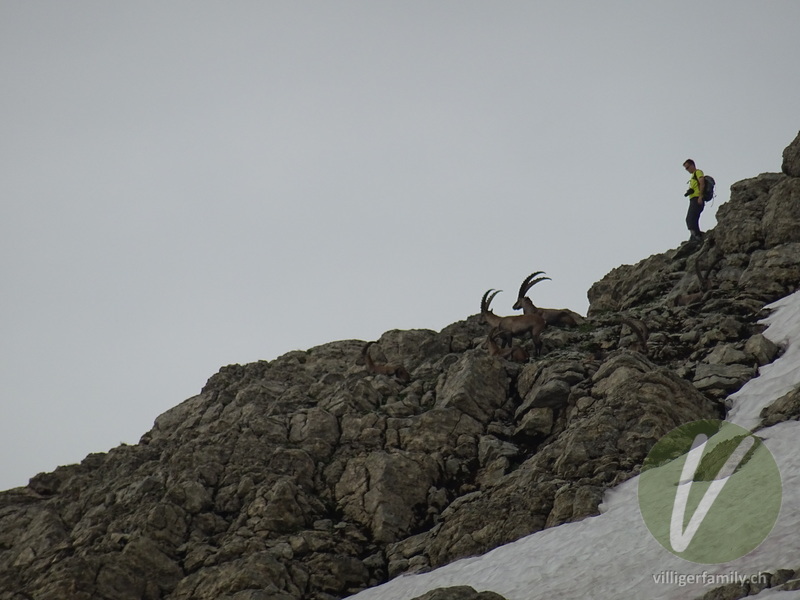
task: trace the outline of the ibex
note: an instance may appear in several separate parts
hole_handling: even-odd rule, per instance
[[[489,289],[483,296],[481,302],[481,314],[483,318],[492,328],[496,328],[498,332],[509,339],[515,335],[523,335],[529,333],[533,340],[536,356],[540,355],[542,344],[540,336],[546,325],[544,318],[538,312],[526,314],[500,317],[494,314],[489,307],[493,299],[501,290]]]
[[[528,276],[521,284],[517,300],[513,307],[516,311],[522,309],[525,314],[539,313],[548,325],[561,325],[574,326],[579,324],[583,319],[575,313],[566,309],[556,309],[540,308],[534,305],[532,301],[526,295],[532,286],[543,280],[550,280],[549,276],[534,278],[545,273],[542,271],[538,271]]]
[[[383,374],[389,376],[393,376],[399,381],[403,383],[408,383],[411,378],[409,373],[405,367],[401,365],[395,365],[390,363],[376,364],[372,359],[369,353],[369,348],[376,342],[369,342],[364,345],[361,354],[368,372],[376,374]]]
[[[637,339],[637,343],[632,349],[637,349],[644,355],[648,354],[647,342],[649,337],[649,330],[644,322],[624,315],[619,315],[619,321],[628,326]]]
[[[499,333],[499,327],[494,327],[488,335],[486,342],[488,351],[491,356],[495,356],[515,362],[524,363],[528,362],[529,358],[528,352],[523,348],[519,346],[502,347],[497,344],[494,337]]]
[[[699,302],[705,301],[711,292],[711,287],[709,277],[712,270],[718,259],[711,262],[704,275],[701,264],[701,260],[708,251],[713,241],[705,243],[695,259],[694,265],[695,271],[698,281],[699,291],[693,293],[685,294],[675,297],[674,302],[675,306],[687,306]]]

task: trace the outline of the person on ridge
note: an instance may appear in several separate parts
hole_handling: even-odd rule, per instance
[[[705,185],[704,174],[702,170],[697,169],[694,160],[688,159],[683,163],[683,167],[692,175],[689,181],[689,188],[685,194],[689,199],[689,206],[686,218],[686,223],[690,233],[690,242],[701,242],[703,235],[699,227],[699,220],[705,204],[703,196]]]

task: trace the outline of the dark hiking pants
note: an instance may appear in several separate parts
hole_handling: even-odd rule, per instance
[[[698,197],[689,198],[689,206],[686,218],[687,229],[694,234],[700,234],[699,222],[700,216],[704,208],[704,203],[699,201]]]

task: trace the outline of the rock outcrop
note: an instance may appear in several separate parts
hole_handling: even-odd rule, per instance
[[[458,587],[443,588],[436,590],[430,592],[412,600],[505,600],[501,595],[491,592],[477,592],[472,588],[468,586],[456,586]]]
[[[782,171],[783,173],[792,177],[800,177],[800,134],[799,134],[788,147],[784,150],[783,154]]]
[[[201,393],[159,416],[141,441],[32,478],[28,486],[0,493],[0,599],[239,600],[337,599],[400,574],[424,570],[492,548],[539,530],[596,514],[605,490],[635,475],[651,446],[671,429],[687,421],[724,415],[724,400],[781,351],[761,335],[762,306],[795,290],[800,282],[800,135],[784,154],[783,174],[765,174],[735,184],[701,250],[682,247],[615,269],[591,288],[589,317],[577,327],[546,329],[542,358],[520,365],[488,355],[483,345],[488,329],[475,315],[439,331],[388,331],[371,349],[373,358],[406,367],[409,379],[368,372],[361,363],[364,341],[347,340],[289,353],[273,361],[225,367],[209,379]],[[793,392],[763,415],[769,423],[799,417],[797,394]],[[425,598],[494,598],[498,595],[457,588],[431,592]]]

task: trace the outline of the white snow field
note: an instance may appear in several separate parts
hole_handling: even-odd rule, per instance
[[[565,599],[620,600],[693,599],[716,587],[782,568],[796,568],[800,561],[800,421],[789,421],[757,432],[774,456],[781,473],[783,501],[776,525],[765,541],[752,552],[734,561],[716,565],[697,564],[681,559],[663,548],[649,532],[642,518],[637,501],[638,476],[606,492],[600,515],[541,531],[493,550],[484,555],[463,559],[427,573],[400,577],[352,596],[354,600],[409,600],[439,587],[467,585],[479,591],[493,591],[511,600]],[[758,426],[761,409],[800,384],[800,291],[769,305],[775,311],[762,322],[769,325],[764,335],[784,349],[782,357],[760,369],[760,374],[728,398],[728,420],[752,431]],[[800,591],[783,591],[768,589],[751,598],[774,600],[800,599]]]

